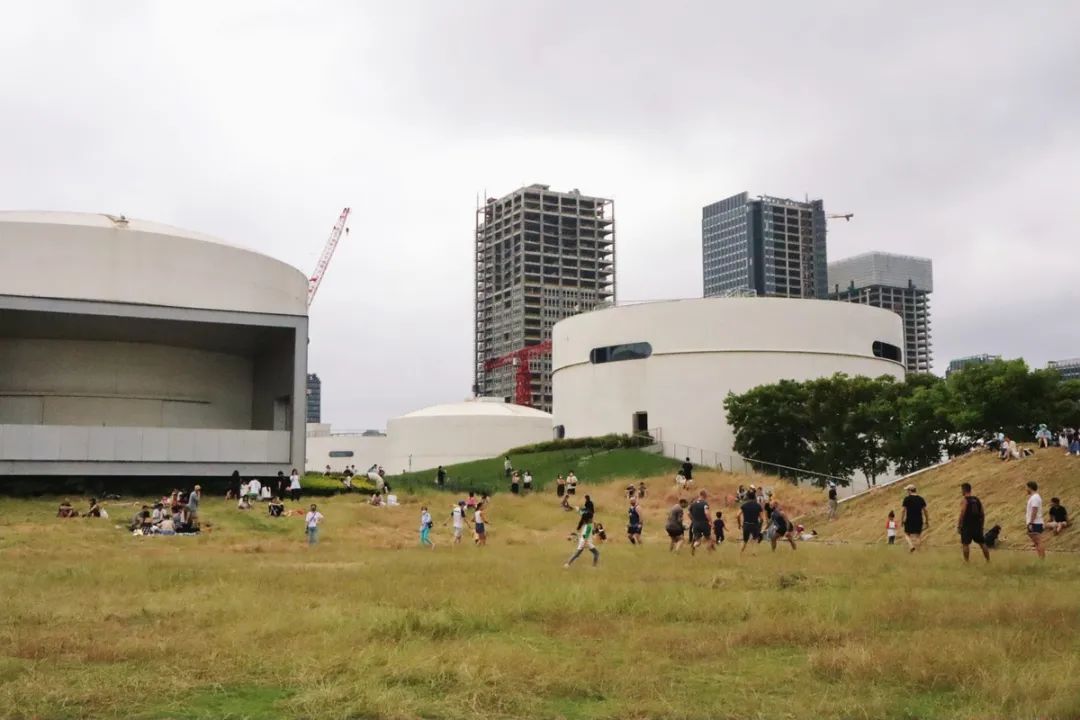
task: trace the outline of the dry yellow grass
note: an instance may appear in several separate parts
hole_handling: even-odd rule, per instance
[[[968,481],[985,508],[987,529],[1000,523],[1002,547],[1017,549],[1030,546],[1025,529],[1026,482],[1036,480],[1044,503],[1044,516],[1051,497],[1058,496],[1071,513],[1080,512],[1080,457],[1065,457],[1061,449],[1038,450],[1034,456],[1019,461],[1001,462],[993,452],[980,452],[961,457],[941,467],[923,473],[910,480],[928,503],[931,525],[922,538],[928,545],[959,545],[956,524],[961,503],[960,484]],[[820,532],[823,539],[853,542],[884,542],[886,516],[893,509],[899,521],[904,483],[897,483],[841,504],[839,519],[827,522],[822,508],[810,514],[802,521]],[[1073,527],[1057,536],[1046,532],[1045,541],[1050,550],[1080,551],[1080,529]]]
[[[623,482],[579,488],[592,495],[610,535],[599,567],[561,568],[573,546],[565,539],[577,516],[560,510],[553,493],[525,498],[497,495],[492,504],[490,546],[450,548],[444,520],[455,497],[432,493],[406,498],[402,508],[371,508],[355,495],[319,502],[327,517],[319,547],[305,547],[300,520],[239,513],[225,501],[206,499],[203,513],[214,529],[198,538],[134,538],[112,527],[121,509],[113,502],[111,521],[55,520],[53,500],[0,500],[0,584],[5,593],[0,631],[0,718],[329,718],[463,718],[676,718],[955,718],[1080,716],[1080,642],[1073,631],[1080,612],[1076,556],[1057,555],[1040,564],[1024,553],[1001,553],[990,567],[962,566],[951,548],[911,557],[897,548],[803,544],[797,552],[754,547],[743,557],[731,546],[692,557],[667,553],[661,518],[676,496],[667,478],[648,480],[646,546],[633,548],[624,541]],[[416,547],[420,504],[429,504],[437,520],[434,552]],[[776,485],[778,497],[794,510],[820,501],[821,493]],[[717,494],[731,494],[744,477],[703,473],[699,482]]]

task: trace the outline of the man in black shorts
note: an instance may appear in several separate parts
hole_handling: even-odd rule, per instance
[[[927,505],[924,499],[918,495],[914,485],[908,484],[905,489],[908,494],[902,501],[902,514],[901,518],[906,540],[909,546],[909,552],[914,553],[921,543],[921,536],[924,529],[929,527],[929,519]]]
[[[742,529],[743,543],[740,553],[744,552],[747,545],[752,538],[760,543],[762,536],[762,520],[763,508],[757,501],[755,495],[751,494],[746,501],[740,508],[740,513],[738,517],[738,525]]]
[[[990,555],[984,539],[984,513],[980,500],[971,494],[972,490],[970,483],[964,482],[961,487],[963,497],[958,522],[958,531],[961,537],[962,551],[965,562],[969,562],[969,554],[970,544],[974,542],[980,547],[986,561],[990,562]]]
[[[627,532],[628,540],[633,544],[642,544],[641,535],[643,528],[643,523],[637,499],[631,496],[628,511],[628,521]]]
[[[670,509],[665,528],[670,538],[670,542],[669,551],[678,552],[683,542],[683,537],[685,533],[685,528],[683,524],[683,515],[688,503],[686,499],[680,499],[678,503]]]
[[[715,549],[715,545],[710,540],[710,530],[709,509],[706,490],[701,490],[697,500],[689,504],[691,552],[692,556],[702,541],[710,541],[710,549]]]

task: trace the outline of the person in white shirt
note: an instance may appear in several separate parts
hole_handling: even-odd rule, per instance
[[[465,515],[465,501],[461,500],[452,510],[451,515],[451,519],[453,531],[454,545],[460,544],[462,537],[464,527],[467,522]]]
[[[531,491],[533,478],[530,471],[526,470],[523,476],[523,492],[527,492]]]
[[[576,489],[578,482],[578,480],[573,472],[568,472],[566,479],[566,495],[576,495]]]
[[[245,510],[250,508],[248,497],[250,488],[250,484],[246,482],[242,482],[240,485],[238,500],[236,509]]]
[[[248,491],[249,499],[256,501],[259,499],[262,487],[261,482],[257,479],[253,479],[249,481]]]
[[[308,540],[309,546],[318,543],[318,527],[320,523],[324,518],[323,514],[317,511],[317,506],[313,503],[305,517],[305,530]]]
[[[265,501],[269,501],[272,497],[270,487],[269,485],[265,485],[261,487],[260,496],[260,500]]]
[[[290,499],[294,502],[299,502],[301,495],[301,485],[298,470],[293,467],[289,480],[289,489]]]
[[[1045,559],[1045,549],[1042,543],[1042,534],[1044,530],[1042,507],[1042,499],[1038,492],[1038,484],[1034,481],[1030,481],[1026,484],[1028,496],[1025,517],[1028,535],[1039,558]]]

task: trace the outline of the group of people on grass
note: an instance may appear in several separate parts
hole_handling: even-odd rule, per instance
[[[302,495],[302,488],[299,471],[294,467],[287,478],[282,471],[278,471],[276,478],[271,482],[265,484],[257,478],[246,481],[242,480],[238,471],[233,472],[226,494],[226,499],[236,499],[238,510],[250,510],[259,502],[268,502],[268,512],[273,517],[281,517],[284,513],[284,499],[288,498],[294,502],[299,502]]]
[[[134,513],[127,527],[135,535],[165,535],[196,534],[200,533],[199,507],[202,497],[202,487],[196,484],[190,492],[185,492],[175,489],[167,496],[163,497],[152,505],[142,505],[140,509]]]
[[[92,497],[89,500],[89,506],[86,512],[81,515],[71,504],[69,500],[65,498],[59,505],[57,515],[58,518],[77,518],[81,517],[94,518],[108,518],[108,514],[101,503],[96,498]]]
[[[490,503],[490,499],[487,493],[482,493],[478,499],[474,491],[469,493],[467,498],[458,500],[451,510],[447,521],[452,525],[453,545],[461,544],[465,529],[468,528],[472,530],[474,545],[485,546],[487,542],[487,508]],[[435,544],[431,537],[431,532],[434,527],[434,520],[426,505],[421,507],[419,535],[421,546],[435,549]]]
[[[973,494],[972,484],[965,482],[960,487],[962,497],[956,526],[960,539],[964,561],[970,561],[970,547],[973,543],[979,547],[986,561],[990,560],[989,550],[997,545],[1002,526],[995,525],[986,530],[986,516],[981,500]],[[1068,512],[1058,497],[1052,497],[1047,513],[1050,519],[1047,523],[1044,517],[1043,501],[1037,481],[1028,481],[1025,486],[1027,497],[1024,516],[1026,532],[1038,557],[1045,558],[1045,548],[1043,537],[1046,530],[1058,535],[1069,526]],[[899,524],[902,529],[910,552],[914,554],[921,546],[923,533],[930,527],[930,518],[927,503],[913,484],[905,486],[906,495],[903,500]],[[894,544],[897,532],[897,523],[894,511],[890,511],[886,523],[886,536],[888,544]]]

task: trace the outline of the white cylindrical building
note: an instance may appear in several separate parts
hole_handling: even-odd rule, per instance
[[[189,231],[114,215],[44,212],[0,212],[0,384],[0,475],[228,475],[234,468],[247,475],[269,475],[303,465],[307,334],[306,277],[300,271],[275,259]]]
[[[572,437],[657,430],[665,446],[682,445],[700,451],[695,459],[712,458],[726,466],[733,455],[734,436],[722,405],[727,395],[784,379],[805,380],[836,374],[904,377],[902,320],[897,314],[881,309],[832,301],[770,298],[709,298],[622,306],[576,315],[558,322],[553,329],[553,413],[557,431]]]
[[[537,409],[506,403],[499,399],[481,398],[462,402],[431,406],[390,420],[387,425],[388,459],[383,463],[387,472],[416,471],[496,456],[514,447],[552,440],[552,415]]]

